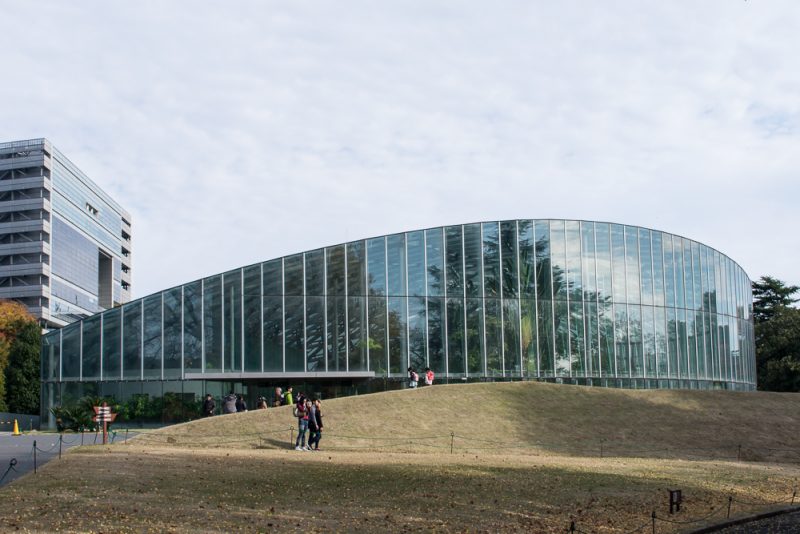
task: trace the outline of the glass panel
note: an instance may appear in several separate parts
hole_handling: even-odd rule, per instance
[[[462,297],[464,290],[464,276],[462,248],[462,235],[460,226],[452,226],[445,229],[446,237],[446,267],[447,295],[450,296]]]
[[[374,372],[376,376],[383,376],[387,375],[387,315],[386,299],[382,297],[380,298],[370,297],[368,305],[369,311],[369,336],[368,340],[369,352],[369,369]],[[370,255],[370,266],[372,264]]]
[[[481,228],[480,224],[472,224],[464,226],[464,252],[465,270],[466,292],[468,297],[483,297],[482,249],[481,232]]]
[[[447,298],[447,332],[446,337],[448,345],[447,355],[448,359],[448,373],[451,375],[465,375],[464,338],[464,303],[463,299]]]
[[[223,306],[224,316],[224,372],[242,372],[242,274],[241,270],[235,270],[224,274],[224,297],[225,301]]]
[[[325,347],[326,343],[325,336],[325,298],[321,296],[306,296],[306,371],[313,372],[325,371]]]
[[[503,376],[502,356],[503,334],[500,299],[494,298],[488,298],[484,301],[486,309],[485,325],[486,337],[487,371],[487,376],[494,377]]]
[[[80,356],[81,345],[80,347],[81,326],[80,322],[75,324],[64,327],[62,335],[62,378],[80,379],[81,354]]]
[[[284,289],[286,295],[299,296],[303,296],[304,265],[303,254],[298,254],[284,258]]]
[[[471,376],[483,376],[484,372],[485,358],[483,347],[484,337],[482,299],[467,299],[467,356],[468,374]]]
[[[698,374],[697,340],[695,328],[696,326],[694,311],[688,309],[686,312],[687,343],[688,347],[688,374],[689,378],[697,378],[701,375]]]
[[[555,375],[553,320],[550,262],[550,228],[549,221],[536,220],[534,225],[536,246],[536,264],[538,316],[537,332],[540,376],[545,377],[551,377]]]
[[[142,334],[141,329],[142,310],[141,309],[141,301],[123,306],[123,375],[125,379],[140,379],[142,366],[141,353]]]
[[[182,287],[177,287],[164,292],[163,312],[164,314],[164,352],[163,356],[164,378],[181,378],[181,354],[182,350],[181,346],[182,342],[181,335],[181,299]]]
[[[654,311],[653,307],[647,306],[642,306],[642,333],[641,337],[643,345],[645,366],[645,376],[655,377],[658,376],[656,357],[656,338],[654,316]]]
[[[144,356],[143,360],[144,374],[144,378],[150,379],[157,378],[161,378],[161,364],[162,336],[161,324],[162,318],[162,309],[161,294],[158,294],[144,298],[144,340],[143,344]]]
[[[388,286],[388,294],[391,296],[403,296],[407,294],[406,285],[406,265],[405,234],[387,236]]]
[[[366,279],[365,250],[363,241],[358,241],[347,244],[347,250],[348,264],[347,268],[348,290],[348,296],[353,297],[366,295]]]
[[[586,372],[587,376],[591,376],[600,377],[602,365],[600,358],[599,339],[599,331],[598,310],[597,305],[593,302],[587,302],[585,306],[585,312],[584,321],[586,337]]]
[[[653,280],[654,304],[660,306],[665,305],[664,284],[664,270],[662,253],[662,233],[653,231],[651,234],[652,245],[651,250],[653,262],[652,268]]]
[[[598,305],[598,313],[600,340],[601,376],[616,377],[615,341],[613,307],[608,299],[600,301]]]
[[[408,298],[408,348],[412,367],[417,370],[424,369],[428,366],[428,340],[427,333],[428,331],[425,300],[424,298]]]
[[[679,358],[678,349],[678,340],[677,333],[678,329],[676,309],[672,308],[668,308],[666,311],[667,315],[667,339],[668,359],[669,369],[668,373],[671,378],[677,378],[679,374],[678,365]],[[670,263],[665,264],[670,266]]]
[[[497,223],[483,223],[483,229],[484,279],[485,297],[495,297],[499,296],[500,286],[500,267],[499,240],[499,232]]]
[[[256,372],[261,371],[261,351],[262,335],[261,331],[263,320],[261,313],[262,300],[261,279],[261,265],[257,265],[244,268],[244,346],[245,372]]]
[[[322,249],[318,249],[305,254],[305,294],[311,296],[324,296],[325,292],[325,251]]]
[[[628,322],[626,304],[614,304],[615,318],[615,337],[616,369],[617,377],[630,377],[630,365],[628,347]]]
[[[553,324],[555,339],[555,366],[556,376],[570,376],[571,367],[569,337],[569,319],[568,321],[569,309],[567,300],[555,300],[553,303]]]
[[[596,301],[596,293],[597,289],[596,276],[596,257],[594,227],[594,223],[588,222],[580,222],[581,252],[581,264],[583,293],[585,301]]]
[[[641,291],[642,283],[640,279],[639,250],[639,230],[631,226],[625,226],[625,281],[627,288],[627,298],[630,303],[638,304],[641,300]]]
[[[585,348],[585,338],[583,310],[583,305],[581,301],[571,301],[569,304],[569,333],[571,372],[571,376],[585,376],[587,367]]]
[[[524,375],[528,377],[538,377],[538,366],[536,344],[536,304],[534,299],[520,299],[521,312],[520,331],[522,357],[523,361],[522,363]]]
[[[674,237],[673,242],[673,256],[675,265],[674,269],[675,275],[675,288],[676,306],[682,308],[686,306],[684,286],[684,259],[682,243],[682,239],[678,237]]]
[[[205,370],[219,372],[222,368],[222,285],[220,276],[206,278],[203,283],[204,346],[205,358]]]
[[[686,310],[681,307],[678,311],[678,333],[679,355],[679,378],[689,378],[688,363],[689,359],[688,350],[688,337],[686,317]]]
[[[96,315],[88,318],[83,321],[83,336],[82,340],[83,350],[82,379],[100,379],[100,352],[101,330],[100,315]]]
[[[428,324],[428,366],[436,373],[444,374],[445,370],[445,346],[447,341],[446,337],[445,322],[445,312],[443,299],[439,298],[429,298],[427,302]]]
[[[201,326],[202,318],[202,305],[201,282],[197,281],[184,286],[183,307],[183,319],[184,323],[183,342],[185,372],[202,372],[202,330]]]
[[[628,305],[628,318],[629,334],[628,338],[630,351],[630,358],[633,377],[644,377],[644,358],[643,347],[642,324],[642,318],[640,306],[636,305]]]
[[[611,228],[612,275],[613,293],[614,304],[626,302],[625,255],[625,249],[624,228],[620,225],[612,224]]]
[[[550,238],[552,273],[553,300],[567,300],[568,291],[566,275],[567,271],[566,250],[565,221],[561,220],[555,220],[550,222]],[[557,340],[557,347],[556,351],[558,360],[560,354],[562,358],[568,353],[567,346],[565,343],[560,353]],[[560,316],[566,319],[566,308],[565,308]],[[556,320],[558,321],[559,312],[557,309],[556,314]],[[565,342],[566,340],[566,323],[564,328]]]
[[[641,283],[642,303],[648,305],[652,305],[653,301],[654,286],[653,281],[653,268],[650,231],[645,229],[639,228],[639,240],[641,275]]]
[[[442,228],[438,228],[425,231],[426,240],[427,268],[427,280],[428,296],[444,296],[444,248]]]
[[[285,297],[285,316],[284,320],[285,328],[285,359],[286,371],[304,371],[306,368],[304,360],[304,314],[303,297],[291,296]]]
[[[264,372],[275,372],[283,370],[283,299],[279,296],[265,296],[263,300],[264,314]],[[265,278],[267,273],[265,264]]]
[[[702,267],[700,261],[700,248],[698,244],[694,242],[690,242],[691,246],[692,259],[693,281],[694,305],[695,310],[701,309],[702,305]]]
[[[347,303],[345,297],[341,296],[332,297],[328,295],[327,304],[327,312],[328,332],[327,347],[328,371],[346,371],[347,345],[347,322],[346,307]],[[330,269],[328,273],[330,281]]]
[[[516,299],[503,300],[503,321],[504,349],[503,356],[504,360],[505,376],[521,377],[520,341],[520,320],[519,301]]]
[[[566,249],[567,289],[570,300],[579,301],[583,300],[583,277],[581,267],[581,244],[580,223],[577,221],[565,221]]]
[[[516,225],[516,221],[504,221],[500,223],[500,235],[502,270],[502,294],[504,298],[517,298],[518,289],[517,270],[517,246]],[[518,345],[516,352],[519,352]],[[518,361],[516,366],[519,367]]]
[[[672,236],[668,234],[662,234],[663,238],[663,257],[665,276],[665,288],[666,300],[665,305],[668,307],[675,307],[676,298],[675,289],[675,283],[674,250],[672,240]]]
[[[365,301],[365,297],[349,297],[348,302],[349,340],[350,345],[349,350],[349,370],[354,371],[365,371],[367,366],[367,322]]]
[[[535,247],[533,221],[529,220],[521,220],[517,223],[519,232],[518,237],[520,288],[521,298],[535,298],[536,292],[536,279],[535,256],[534,245]]]
[[[610,242],[609,225],[602,223],[595,223],[594,228],[595,237],[597,278],[597,289],[598,299],[611,299],[613,295],[611,287],[611,246]]]
[[[404,290],[400,295],[424,296],[426,289],[425,243],[424,239],[424,235],[422,231],[407,233],[407,241],[408,281],[408,293]]]
[[[369,296],[381,296],[386,295],[386,257],[385,242],[384,238],[371,239],[367,241],[368,274]]]
[[[390,373],[395,374],[405,374],[407,366],[409,346],[407,342],[407,329],[410,328],[411,338],[411,365],[418,370],[425,368],[425,324],[424,299],[409,299],[409,320],[407,326],[406,317],[406,299],[399,297],[389,297],[389,345]]]
[[[668,376],[667,345],[666,312],[664,308],[657,307],[655,310],[655,345],[658,375],[660,377]]]
[[[102,358],[103,374],[104,380],[114,380],[121,378],[121,340],[120,336],[121,324],[121,311],[119,307],[103,314],[103,353]]]

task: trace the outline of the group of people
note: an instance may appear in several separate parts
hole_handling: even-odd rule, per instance
[[[408,367],[409,388],[417,388],[419,381],[419,375],[413,367]],[[429,367],[425,367],[423,378],[425,385],[433,385],[434,379],[434,373]]]
[[[222,399],[222,413],[227,414],[231,413],[244,412],[248,411],[246,403],[242,395],[237,395],[232,391]],[[216,407],[216,403],[211,394],[207,394],[202,407],[203,416],[207,417],[215,415]]]
[[[295,450],[300,451],[320,451],[319,445],[321,438],[323,426],[321,407],[321,401],[317,398],[312,399],[307,397],[301,392],[298,396],[297,402],[293,409],[293,415],[298,419],[298,434],[295,445]],[[308,438],[306,442],[306,434],[308,434]]]

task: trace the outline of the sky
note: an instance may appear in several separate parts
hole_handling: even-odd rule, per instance
[[[714,247],[740,263],[752,280],[768,274],[800,286],[800,2],[751,0],[645,2],[441,1],[248,1],[26,2],[0,0],[0,47],[3,67],[0,88],[0,141],[46,137],[133,215],[133,295],[137,297],[237,267],[345,241],[434,226],[519,218],[560,218],[621,222],[679,234]]]

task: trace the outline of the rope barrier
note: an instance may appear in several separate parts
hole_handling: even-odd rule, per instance
[[[7,469],[0,479],[0,483],[1,485],[3,481],[8,474],[8,473],[12,471],[17,472],[16,468],[15,467],[17,463],[17,458],[13,458],[9,461],[9,465]]]

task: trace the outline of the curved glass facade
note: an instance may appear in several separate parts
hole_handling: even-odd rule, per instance
[[[172,382],[200,396],[211,381],[225,380],[243,385],[288,379],[403,380],[408,366],[432,369],[440,380],[534,379],[617,387],[755,389],[754,347],[750,279],[736,263],[714,249],[683,237],[639,227],[577,220],[512,220],[441,227],[361,240],[305,252],[226,272],[151,295],[45,335],[42,356],[43,406],[58,403],[73,382],[94,384],[99,392],[135,381],[144,392],[152,381]]]

